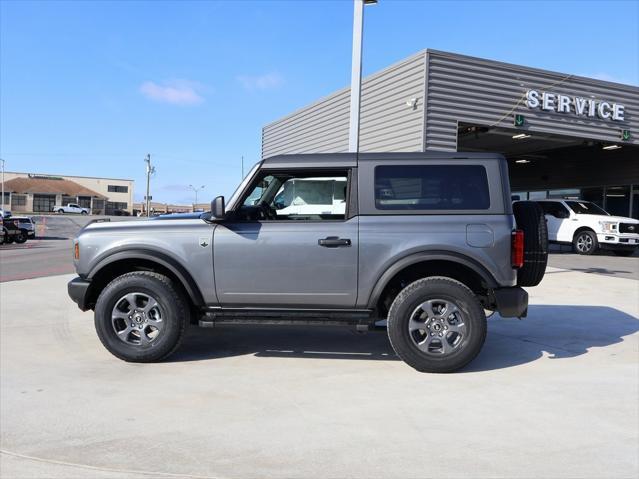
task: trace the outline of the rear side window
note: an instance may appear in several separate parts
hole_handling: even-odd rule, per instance
[[[384,210],[485,210],[490,208],[490,199],[486,169],[480,165],[398,165],[396,166],[379,166],[375,168],[375,204],[377,209]]]

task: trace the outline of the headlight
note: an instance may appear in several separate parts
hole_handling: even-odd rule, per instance
[[[604,233],[605,232],[617,232],[617,224],[616,222],[606,221],[599,221],[599,223]]]

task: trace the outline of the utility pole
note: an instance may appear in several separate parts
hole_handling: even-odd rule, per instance
[[[145,198],[146,202],[146,209],[147,217],[151,216],[150,215],[150,178],[151,174],[155,173],[155,168],[151,164],[150,154],[147,154],[147,156],[144,160],[146,163],[146,173],[147,177],[146,188],[146,194]]]
[[[4,184],[4,177],[5,161],[4,159],[0,159],[2,172],[2,187],[1,191],[2,205],[3,214],[4,216],[5,207]]]

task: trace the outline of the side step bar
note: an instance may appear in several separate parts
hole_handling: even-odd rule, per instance
[[[199,320],[198,324],[202,327],[213,327],[217,324],[260,324],[283,325],[368,325],[374,322],[373,310],[344,310],[330,309],[326,310],[320,309],[261,309],[239,308],[210,308],[203,311],[203,315]]]

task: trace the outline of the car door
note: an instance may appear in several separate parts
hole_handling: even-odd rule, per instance
[[[549,241],[560,241],[559,236],[562,226],[567,220],[569,216],[567,209],[559,202],[551,201],[543,201],[538,203],[541,207],[544,213],[546,219],[548,232],[548,237]]]
[[[357,290],[358,232],[358,218],[347,211],[348,198],[335,208],[334,201],[334,187],[339,180],[345,186],[349,174],[348,170],[325,172],[313,172],[302,168],[283,171],[260,173],[239,202],[241,208],[229,214],[229,218],[219,224],[214,233],[214,264],[216,291],[220,305],[228,307],[260,307],[349,308],[355,306]],[[303,204],[312,205],[321,213],[299,213],[303,208],[289,208]],[[305,180],[304,187],[300,189],[299,182]]]

